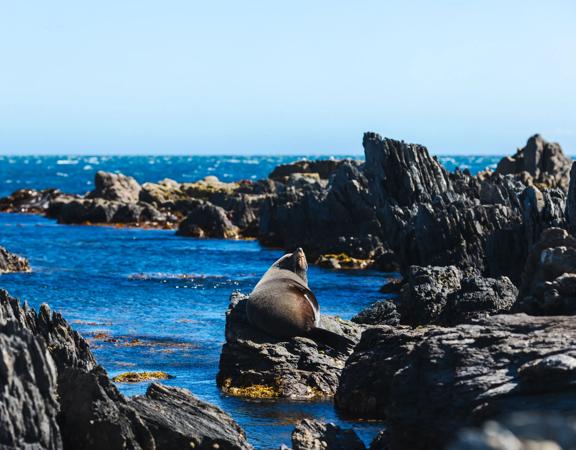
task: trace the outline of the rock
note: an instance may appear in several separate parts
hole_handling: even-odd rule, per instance
[[[86,196],[86,198],[98,198],[106,200],[115,201],[122,203],[138,203],[141,189],[140,184],[132,177],[121,174],[116,174],[102,171],[98,171],[95,176],[95,189]]]
[[[23,213],[28,213],[41,214],[45,213],[49,206],[50,202],[62,195],[60,191],[56,189],[37,190],[31,189],[20,189],[11,194],[10,196],[0,199],[0,211],[6,212]]]
[[[341,412],[357,416],[386,418],[391,449],[441,449],[452,439],[456,430],[481,421],[520,411],[536,410],[572,414],[576,413],[576,395],[572,388],[576,371],[576,326],[571,317],[530,317],[523,314],[494,316],[451,328],[423,327],[415,330],[403,328],[377,327],[366,330],[343,372],[336,398],[336,405]]]
[[[159,371],[155,371],[153,372],[125,372],[113,377],[112,381],[119,383],[137,383],[146,381],[157,380],[164,380],[174,378],[174,377],[165,372]]]
[[[43,341],[27,330],[20,329],[16,323],[7,321],[3,316],[0,320],[0,390],[1,394],[0,409],[0,447],[4,449],[35,449],[58,450],[63,448],[57,418],[59,408],[56,390],[56,369],[51,357]]]
[[[576,239],[565,230],[558,228],[549,228],[542,233],[540,241],[530,250],[522,276],[522,282],[518,299],[514,306],[514,311],[535,315],[545,315],[576,314]]]
[[[223,194],[232,195],[239,187],[239,183],[226,183],[221,181],[215,176],[207,176],[203,179],[192,183],[182,183],[179,188],[190,197],[199,199],[210,200],[212,195],[217,194]]]
[[[184,221],[181,222],[178,228],[177,234],[183,236],[203,238],[204,237],[226,239],[238,237],[239,231],[237,227],[230,222],[223,208],[214,205],[208,202],[196,206],[192,209]]]
[[[276,246],[288,249],[302,247],[311,260],[316,260],[323,254],[338,254],[343,253],[353,258],[362,259],[373,259],[377,252],[383,245],[377,234],[381,228],[375,217],[374,207],[369,197],[367,181],[358,162],[344,160],[338,166],[326,187],[319,183],[307,183],[298,188],[288,185],[277,191],[275,195],[269,196],[264,200],[260,209],[259,240],[266,245]]]
[[[22,306],[17,299],[12,297],[4,290],[0,290],[0,321],[15,323],[20,328],[30,331],[35,335],[43,338],[59,371],[67,367],[76,367],[85,370],[90,370],[96,366],[96,362],[87,342],[75,331],[71,327],[59,313],[52,313],[49,307],[45,304],[41,305],[39,314],[25,304]]]
[[[156,448],[152,435],[139,416],[133,408],[110,380],[102,367],[98,366],[90,371],[69,367],[59,372],[59,389],[61,409],[59,419],[65,448],[78,449],[133,449],[152,450]]]
[[[559,414],[530,412],[531,413],[516,413],[496,421],[488,421],[480,428],[471,428],[460,431],[455,441],[449,446],[448,450],[553,450],[576,448],[576,419],[572,417],[565,417]]]
[[[576,164],[573,163],[570,173],[570,180],[568,193],[566,201],[566,205],[565,214],[567,219],[569,231],[572,233],[576,232]]]
[[[352,429],[343,429],[332,423],[324,423],[318,420],[302,419],[296,426],[292,434],[292,450],[364,450],[367,448]]]
[[[298,337],[287,340],[277,339],[251,327],[247,320],[245,308],[247,297],[239,293],[234,293],[231,298],[230,305],[226,314],[226,341],[222,349],[217,380],[218,386],[226,393],[237,396],[259,398],[280,397],[294,399],[304,399],[328,397],[332,396],[336,390],[340,374],[348,355],[340,353],[329,347],[318,344],[308,338]],[[321,326],[357,342],[363,326],[359,325],[330,316],[321,316]]]
[[[440,267],[428,267],[412,266],[409,270],[400,296],[397,301],[402,323],[413,326],[431,324],[454,325],[460,323],[467,322],[479,317],[508,311],[515,302],[518,291],[508,278],[502,277],[498,279],[490,278],[485,278],[474,272],[464,273],[454,266]]]
[[[351,319],[352,322],[360,324],[371,325],[387,325],[394,326],[400,324],[400,315],[397,310],[396,304],[390,300],[382,300],[374,303],[367,308],[363,310]]]
[[[168,203],[173,203],[179,200],[184,200],[190,197],[181,189],[181,184],[174,180],[167,178],[157,183],[146,182],[142,185],[142,189],[139,196],[139,200],[148,203],[156,205],[158,207]]]
[[[152,383],[148,388],[145,396],[138,396],[131,399],[130,403],[136,410],[152,434],[158,449],[180,449],[189,448],[211,450],[215,449],[230,450],[246,450],[254,448],[247,442],[244,432],[231,417],[218,408],[194,397],[188,390]]]
[[[417,144],[410,144],[382,137],[375,133],[365,133],[363,140],[366,160],[365,172],[370,184],[370,191],[375,198],[376,205],[382,205],[391,201],[398,206],[411,206],[417,203],[429,203],[436,196],[448,191],[452,191],[452,184],[448,172],[438,163],[437,159],[431,157],[425,147]]]
[[[27,259],[10,252],[3,247],[0,246],[0,273],[19,272],[31,272],[31,268]]]
[[[541,136],[537,134],[529,138],[525,147],[518,150],[514,156],[503,158],[498,164],[496,172],[500,174],[518,174],[522,172],[527,172],[533,177],[534,183],[552,188],[557,187],[561,188],[565,192],[568,190],[569,174],[572,164],[572,160],[565,156],[560,145],[556,143],[550,143],[544,140]]]
[[[316,260],[315,264],[322,267],[333,269],[362,269],[366,268],[371,265],[373,261],[369,259],[363,259],[353,258],[349,256],[344,253],[338,254],[328,254],[322,255]]]
[[[389,278],[385,284],[379,289],[379,292],[386,294],[399,294],[404,283],[404,280],[401,278]]]
[[[163,445],[170,442],[182,442],[180,437],[204,436],[208,439],[223,439],[220,448],[251,448],[246,442],[242,430],[227,416],[215,407],[199,401],[185,391],[156,385],[148,391],[147,397],[136,400],[127,400],[110,380],[102,367],[98,366],[85,340],[69,326],[60,314],[51,312],[47,305],[42,305],[38,314],[0,290],[0,323],[6,323],[27,339],[40,344],[39,348],[48,350],[46,364],[52,364],[52,372],[57,381],[52,388],[41,368],[30,370],[29,361],[41,361],[35,353],[18,362],[18,367],[10,372],[26,382],[27,391],[13,394],[15,399],[27,395],[35,401],[30,404],[30,414],[23,419],[31,419],[26,424],[30,429],[26,442],[37,437],[41,445],[33,448],[62,448],[97,450],[152,450],[172,447]],[[0,430],[0,438],[17,439],[24,426],[14,431],[10,427]],[[51,410],[49,390],[57,387],[57,405]],[[49,420],[57,413],[58,429],[54,430]],[[3,368],[10,371],[10,364],[16,364],[11,358],[0,369],[1,376]],[[7,403],[3,400],[0,404],[0,421],[9,416],[2,414],[2,409]],[[44,401],[39,397],[31,384],[37,384]],[[198,448],[213,448],[218,442],[209,441],[211,446]],[[27,411],[25,406],[16,411],[22,417],[22,410]],[[54,440],[56,444],[52,446],[52,434],[58,432]],[[195,431],[202,434],[193,435],[184,433]],[[202,411],[195,419],[193,411]],[[4,328],[0,325],[0,342]],[[12,384],[11,379],[0,377],[5,380]],[[190,448],[188,439],[186,447]]]
[[[327,160],[314,160],[310,161],[306,160],[297,161],[293,163],[277,165],[272,172],[268,176],[269,179],[277,181],[286,181],[292,174],[317,174],[320,179],[329,179],[337,169],[341,162],[341,160],[336,160],[331,159]]]

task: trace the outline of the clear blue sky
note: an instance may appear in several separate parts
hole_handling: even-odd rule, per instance
[[[576,153],[576,0],[422,1],[283,1],[101,0],[95,2],[29,0],[0,3],[0,154],[32,153],[361,153],[362,132],[375,131],[390,137],[425,144],[436,154],[510,153],[536,131],[561,144],[568,153]]]

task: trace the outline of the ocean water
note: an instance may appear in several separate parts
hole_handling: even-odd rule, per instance
[[[230,295],[235,289],[248,293],[268,267],[281,255],[280,251],[261,247],[256,241],[201,240],[177,237],[173,231],[129,229],[89,226],[62,226],[40,216],[16,214],[0,214],[0,245],[29,258],[33,269],[31,274],[0,274],[0,286],[36,308],[43,302],[63,313],[70,323],[87,338],[100,364],[113,376],[126,371],[141,370],[162,370],[174,376],[167,384],[190,389],[195,395],[224,409],[246,430],[249,439],[258,449],[278,448],[281,443],[289,444],[294,423],[305,417],[314,417],[355,429],[367,444],[382,427],[382,423],[348,421],[337,416],[331,402],[250,401],[224,395],[216,388],[215,379],[221,346],[224,340],[225,313]],[[300,157],[0,157],[0,196],[20,188],[56,187],[69,192],[90,191],[93,174],[98,170],[118,171],[134,176],[140,181],[156,181],[166,177],[189,182],[211,173],[225,180],[263,178],[279,163],[291,161]],[[377,291],[391,274],[369,271],[332,271],[316,267],[309,267],[309,282],[318,299],[323,313],[335,314],[348,319],[373,302],[386,297]],[[467,165],[474,172],[494,164],[498,158],[476,157],[443,158],[450,167]],[[144,393],[147,383],[117,385],[127,396]]]
[[[287,163],[302,159],[318,159],[313,155],[275,156],[4,156],[0,156],[0,196],[5,196],[18,189],[25,188],[58,188],[65,192],[81,194],[93,189],[94,174],[100,170],[123,173],[132,176],[142,183],[147,181],[156,182],[167,177],[182,182],[192,182],[209,175],[215,175],[223,181],[252,180],[266,177],[278,164]],[[494,168],[501,157],[497,156],[440,156],[439,159],[446,168],[451,171],[458,167],[475,173],[488,167]],[[363,159],[363,155],[349,155],[350,158]]]

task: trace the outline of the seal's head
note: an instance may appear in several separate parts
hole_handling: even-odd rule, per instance
[[[307,272],[308,266],[307,262],[306,257],[302,248],[297,248],[294,252],[285,255],[275,262],[273,266],[279,269],[288,270],[294,273],[304,280],[307,284]]]

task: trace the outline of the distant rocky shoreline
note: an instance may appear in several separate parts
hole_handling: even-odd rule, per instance
[[[576,360],[576,237],[576,169],[560,147],[535,135],[511,157],[503,158],[494,172],[446,171],[425,147],[366,133],[363,140],[366,161],[302,161],[277,167],[266,180],[223,183],[212,177],[193,183],[162,182],[140,184],[125,175],[98,172],[94,190],[82,197],[53,190],[22,190],[0,200],[0,211],[44,214],[62,223],[116,224],[173,229],[180,235],[201,238],[255,238],[265,245],[288,249],[302,246],[310,259],[331,268],[356,267],[400,272],[402,279],[383,288],[395,297],[374,303],[349,321],[324,316],[324,326],[358,343],[350,354],[339,354],[306,338],[274,339],[250,327],[245,317],[243,294],[233,293],[226,317],[226,327],[217,385],[227,394],[242,397],[308,400],[333,397],[337,411],[347,418],[384,420],[386,425],[369,449],[544,449],[549,440],[570,449],[576,442]],[[95,361],[86,342],[57,314],[43,306],[37,314],[2,292],[0,299],[1,338],[10,352],[3,353],[1,370],[8,415],[0,444],[37,443],[37,448],[143,448],[251,448],[243,432],[229,416],[185,391],[153,383],[145,396],[126,400]],[[306,419],[297,425],[292,436],[292,450],[367,448],[352,431]],[[19,411],[29,404],[31,421],[23,422]],[[34,378],[14,358],[33,366]],[[0,253],[0,262],[16,260]]]

